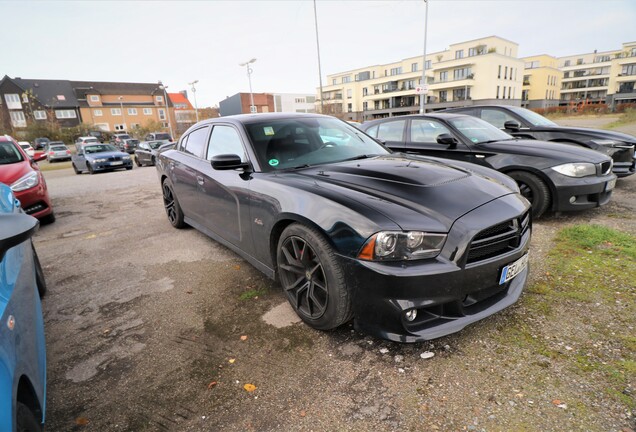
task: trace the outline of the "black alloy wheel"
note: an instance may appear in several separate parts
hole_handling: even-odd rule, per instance
[[[72,163],[73,171],[74,169],[75,174],[79,175],[82,174],[82,171],[78,170],[78,169],[74,163]]]
[[[550,192],[548,187],[545,182],[535,175],[524,171],[515,171],[507,173],[507,174],[516,181],[520,189],[521,195],[531,203],[532,207],[532,215],[534,218],[538,218],[547,211],[550,203]]]
[[[91,164],[87,162],[87,168],[90,175],[96,174],[95,173],[95,172]]]
[[[277,253],[278,276],[283,289],[290,303],[301,319],[313,328],[324,330],[336,328],[351,319],[352,315],[350,296],[345,283],[343,270],[332,248],[322,235],[317,231],[299,224],[292,224],[284,230],[279,241]]]
[[[151,165],[154,166],[156,165],[155,156],[152,156],[151,159]]]
[[[138,156],[135,156],[135,162],[138,167],[141,167],[142,165],[142,163],[140,161]]]
[[[42,431],[42,427],[31,410],[26,405],[21,402],[17,402],[16,411],[16,423],[15,430],[18,432],[38,432]]]
[[[163,197],[164,207],[166,211],[167,216],[170,223],[173,227],[179,229],[185,227],[184,216],[179,204],[175,196],[172,188],[166,179],[162,187],[163,193]]]

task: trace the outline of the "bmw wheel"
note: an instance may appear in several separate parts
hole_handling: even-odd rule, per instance
[[[537,218],[547,211],[550,201],[550,192],[548,186],[537,176],[531,173],[523,171],[512,171],[507,174],[516,181],[520,189],[521,193],[532,205],[532,217]]]
[[[95,172],[91,164],[89,163],[87,163],[87,167],[89,174],[93,175],[94,173],[95,175]]]
[[[331,246],[317,230],[298,224],[292,224],[284,230],[278,242],[277,257],[278,277],[289,302],[301,319],[313,328],[324,330],[333,329],[352,319],[351,301],[350,295],[345,282],[344,272]]]

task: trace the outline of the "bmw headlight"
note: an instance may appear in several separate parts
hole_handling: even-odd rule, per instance
[[[15,192],[22,191],[33,187],[39,184],[39,176],[37,171],[32,171],[27,174],[23,176],[12,184],[11,183],[10,188]]]
[[[92,161],[95,163],[102,163],[107,161],[107,159],[105,158],[97,158]]]
[[[551,168],[554,170],[565,176],[578,178],[588,176],[596,175],[596,168],[594,164],[590,163],[569,163],[567,164],[559,165]]]
[[[123,155],[122,160],[130,160],[130,156],[124,156]]]
[[[443,246],[446,239],[446,234],[431,233],[419,231],[402,232],[388,231],[384,231],[375,234],[366,242],[358,256],[361,259],[371,261],[383,261],[414,260],[432,258],[439,254]]]

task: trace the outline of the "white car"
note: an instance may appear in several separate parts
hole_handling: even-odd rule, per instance
[[[19,141],[18,143],[21,148],[26,152],[29,157],[33,158],[35,153],[34,149],[29,142],[23,141]]]
[[[76,146],[80,145],[89,144],[100,144],[100,141],[96,138],[92,136],[85,136],[81,137],[78,137],[75,143]]]

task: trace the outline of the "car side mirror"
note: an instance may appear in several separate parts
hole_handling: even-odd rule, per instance
[[[436,139],[437,143],[441,144],[446,145],[451,149],[455,149],[457,147],[458,141],[456,138],[451,135],[447,133],[443,133],[439,135],[438,135]]]
[[[2,260],[9,249],[20,244],[30,238],[35,232],[38,226],[38,220],[23,213],[13,213],[11,214],[3,214],[0,218],[0,260]]]
[[[520,126],[521,127],[519,123],[515,121],[509,120],[504,123],[504,127],[506,130],[510,130],[515,132],[520,130]]]
[[[211,161],[212,168],[216,170],[231,170],[241,168],[246,168],[250,165],[246,162],[242,162],[241,157],[235,154],[221,154],[213,157]]]
[[[46,153],[47,152],[43,152],[41,153],[33,156],[32,160],[36,162],[41,161],[47,158]]]

